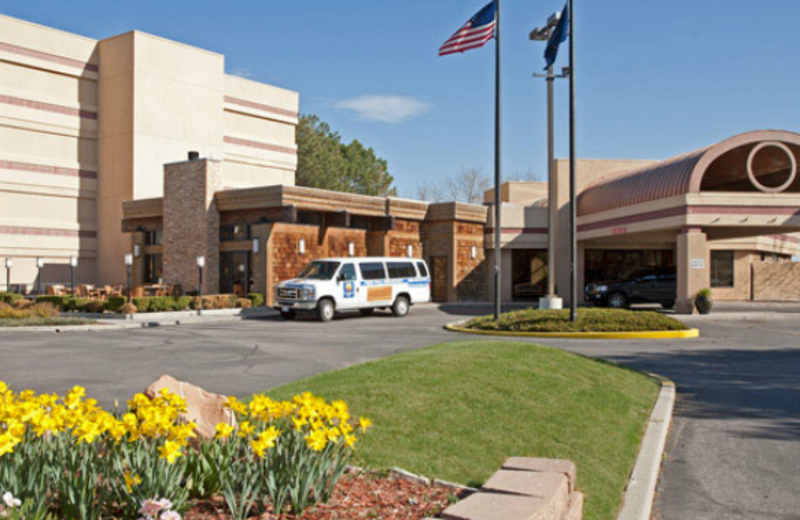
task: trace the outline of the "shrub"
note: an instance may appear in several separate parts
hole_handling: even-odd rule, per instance
[[[709,299],[712,297],[712,293],[710,289],[708,288],[704,288],[697,292],[696,298],[704,298]]]
[[[23,295],[15,293],[7,292],[0,292],[0,302],[9,304],[14,305],[19,301],[24,299]]]
[[[37,303],[27,311],[33,316],[39,318],[57,318],[60,314],[60,309],[49,303]]]
[[[73,312],[86,312],[86,306],[92,301],[87,298],[69,298],[66,302],[66,310]]]
[[[0,301],[0,319],[21,319],[25,317],[25,312],[17,309],[6,303]]]
[[[238,299],[237,299],[235,304],[236,308],[251,308],[253,305],[251,299],[240,298]]]
[[[106,302],[106,309],[112,312],[119,312],[120,308],[127,302],[126,298],[122,296],[108,296]]]
[[[142,313],[150,312],[150,304],[153,298],[149,297],[138,297],[132,299],[133,305],[137,308],[137,312]]]
[[[526,309],[502,314],[499,321],[495,321],[492,315],[472,319],[465,326],[472,329],[523,332],[620,332],[686,330],[686,326],[674,318],[653,312],[590,308],[578,310],[578,321],[570,322],[568,310],[542,310]]]
[[[64,311],[68,310],[68,302],[70,298],[69,296],[39,296],[35,299],[37,303],[49,303]]]
[[[265,305],[265,295],[258,293],[251,293],[247,295],[249,300],[250,299],[252,303],[252,307],[261,307]]]
[[[173,298],[173,309],[177,311],[181,311],[189,309],[192,302],[194,298],[187,296],[177,296]]]
[[[125,303],[119,308],[119,312],[125,314],[134,314],[138,312],[138,311],[137,307],[133,304],[129,303]]]
[[[99,300],[93,300],[86,303],[83,307],[83,311],[89,313],[103,313],[106,308],[106,302]]]
[[[22,298],[14,302],[13,301],[13,305],[16,309],[23,310],[29,309],[35,305],[35,301]]]
[[[173,302],[171,298],[167,297],[157,297],[159,296],[150,298],[148,309],[149,312],[167,312],[173,310]]]

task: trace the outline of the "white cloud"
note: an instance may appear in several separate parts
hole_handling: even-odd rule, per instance
[[[423,115],[431,109],[431,105],[411,97],[378,95],[365,95],[343,100],[334,103],[335,107],[352,111],[358,114],[361,119],[392,123],[399,123]]]
[[[252,79],[256,76],[252,71],[246,68],[240,67],[241,68],[236,68],[226,72],[230,75],[237,76],[246,79]]]

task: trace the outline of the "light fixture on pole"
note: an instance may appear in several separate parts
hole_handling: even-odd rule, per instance
[[[12,258],[6,258],[5,260],[7,287],[7,291],[11,293],[11,269],[13,266],[13,262]]]
[[[43,279],[42,281],[43,270],[45,263],[43,258],[37,257],[36,263],[38,271],[38,287],[37,291],[38,295],[43,295],[42,289],[43,287]]]
[[[576,178],[575,99],[574,37],[574,0],[568,0],[569,48],[569,88],[570,92],[569,101],[570,120],[569,124],[570,132],[569,142],[570,160],[570,320],[575,323],[578,319],[577,312],[577,300],[578,296],[577,279],[577,264],[576,187]]]
[[[545,78],[547,82],[547,111],[548,133],[548,276],[547,295],[539,299],[539,309],[561,309],[564,301],[556,295],[555,287],[556,271],[557,226],[558,210],[556,188],[554,148],[554,82],[556,78],[568,78],[569,69],[565,67],[560,75],[554,74],[552,62],[546,68],[546,74],[536,73],[532,76],[539,78]],[[556,12],[549,17],[546,26],[535,28],[530,34],[530,41],[550,41],[556,28],[561,20],[562,13]]]
[[[74,256],[71,256],[69,261],[70,265],[70,276],[71,294],[74,299],[75,296],[75,269],[78,265],[78,257]]]
[[[128,299],[128,303],[132,303],[132,287],[131,283],[132,277],[132,268],[134,260],[134,255],[129,253],[125,255],[125,262],[127,274],[127,285]]]
[[[200,299],[200,305],[198,310],[202,309],[203,285],[203,270],[205,266],[205,257],[201,255],[196,257],[196,261],[198,268],[198,295]]]

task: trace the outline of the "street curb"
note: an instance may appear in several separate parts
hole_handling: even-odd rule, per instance
[[[652,410],[641,446],[623,498],[623,505],[616,520],[650,520],[658,481],[673,413],[676,396],[676,385],[671,381],[660,377],[662,385],[658,398]]]
[[[134,329],[141,329],[190,325],[206,325],[238,322],[250,319],[256,319],[263,316],[249,317],[238,315],[205,315],[180,319],[153,320],[149,321],[141,320],[128,320],[116,319],[104,321],[99,319],[96,324],[76,325],[38,326],[28,327],[23,326],[13,327],[0,327],[0,334],[16,332],[49,332],[54,333],[77,332],[91,332]]]
[[[461,326],[466,320],[446,325],[444,329],[454,332],[492,336],[516,337],[552,338],[575,339],[685,339],[696,338],[700,336],[698,329],[692,329],[677,331],[621,332],[520,332],[476,330],[465,328]]]

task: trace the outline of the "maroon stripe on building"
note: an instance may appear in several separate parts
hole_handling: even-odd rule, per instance
[[[68,168],[34,164],[12,161],[0,160],[0,169],[50,174],[91,179],[97,179],[97,172],[90,170]]]
[[[505,228],[501,228],[501,233],[518,234],[548,234],[548,228],[534,228],[530,227],[520,228]],[[490,234],[494,232],[494,228],[486,228],[485,233]]]
[[[97,238],[97,232],[86,230],[68,230],[52,228],[37,228],[10,226],[0,226],[0,234],[11,235],[36,236],[44,236],[78,238]]]
[[[66,115],[74,116],[86,119],[98,120],[98,116],[97,112],[90,111],[53,104],[23,99],[4,95],[0,95],[0,102],[8,105],[19,106]]]
[[[778,215],[791,216],[800,215],[800,208],[796,207],[774,206],[742,206],[711,205],[707,206],[683,206],[601,221],[579,225],[578,231],[587,231],[653,220],[675,216],[695,214],[700,215],[718,214],[729,215],[733,214]]]
[[[71,58],[52,54],[36,50],[7,43],[0,41],[0,50],[11,53],[36,58],[41,60],[81,69],[86,71],[97,72],[100,70],[98,65]]]
[[[233,137],[225,136],[223,141],[226,143],[248,147],[296,155],[297,151],[296,149],[255,141]]]
[[[300,113],[289,110],[264,104],[246,100],[229,96],[224,96],[224,101],[228,103],[272,113],[279,115],[297,118]]]

